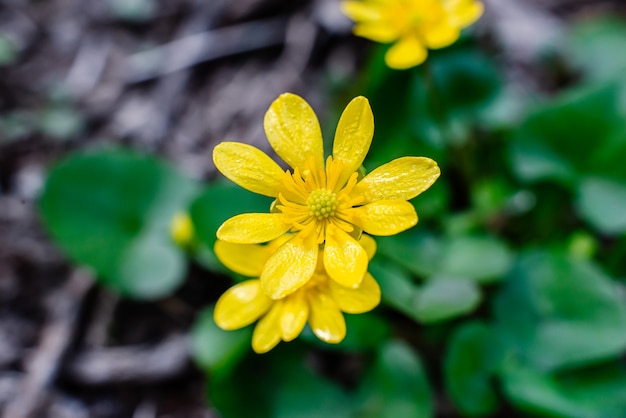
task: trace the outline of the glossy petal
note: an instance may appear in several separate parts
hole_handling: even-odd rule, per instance
[[[365,97],[360,96],[353,99],[347,106],[343,112],[338,123],[335,135],[332,154],[334,159],[343,163],[342,173],[337,184],[343,185],[347,181],[351,174],[358,170],[361,165],[370,147],[374,131],[374,117],[369,102]]]
[[[283,308],[280,322],[281,330],[282,340],[287,342],[296,338],[302,331],[309,317],[309,306],[303,292],[295,292],[294,294],[290,295],[283,299]]]
[[[244,327],[252,323],[268,311],[273,301],[264,294],[261,289],[259,280],[248,280],[232,287],[225,292],[217,301],[214,312],[214,320],[219,327],[226,330],[232,330]]]
[[[380,6],[374,4],[361,1],[346,1],[341,3],[342,12],[351,19],[357,22],[372,22],[379,21],[382,17]]]
[[[279,190],[282,186],[282,179],[285,173],[278,164],[262,151],[257,148],[247,144],[231,142],[224,142],[219,144],[214,148],[213,155],[213,161],[220,172],[226,177],[240,186],[255,193],[277,198]]]
[[[286,233],[291,227],[282,221],[283,215],[279,213],[257,214],[259,213],[249,213],[235,216],[224,222],[217,230],[217,238],[231,243],[250,244],[254,244],[267,242],[277,238]]]
[[[245,276],[254,277],[259,277],[266,262],[272,253],[268,249],[269,245],[249,244],[236,244],[224,241],[217,240],[214,246],[214,251],[217,257],[224,266],[237,273]]]
[[[398,29],[387,24],[381,23],[362,23],[354,26],[353,31],[354,34],[371,40],[376,42],[385,43],[389,43],[397,39],[400,35]]]
[[[264,126],[267,137],[272,147],[279,156],[293,168],[299,168],[303,173],[306,161],[312,158],[316,167],[324,167],[324,155],[321,129],[317,118],[312,108],[299,96],[290,93],[286,93],[279,96],[271,105],[265,115]]]
[[[346,327],[345,320],[337,304],[329,294],[321,291],[313,291],[308,294],[310,309],[309,325],[314,333],[319,339],[328,343],[339,343],[344,339],[346,332]]]
[[[304,238],[300,234],[296,234],[293,238],[279,248],[269,259],[260,277],[261,283],[265,293],[273,299],[280,299],[292,293],[309,281],[315,270],[318,254],[318,243],[317,245],[315,234],[310,234]]]
[[[376,241],[370,236],[362,233],[361,237],[358,242],[363,247],[367,254],[368,259],[371,260],[374,256],[376,252],[377,246]]]
[[[427,50],[417,36],[406,36],[399,39],[387,52],[385,56],[385,61],[390,68],[399,69],[407,69],[418,65],[424,62],[427,56]]]
[[[360,283],[367,269],[368,263],[368,257],[366,252],[362,246],[350,235],[332,224],[328,224],[326,231],[326,238],[323,255],[324,266],[328,274],[333,280],[346,287],[356,288]]]
[[[448,10],[449,10],[450,16],[449,20],[451,24],[455,25],[460,28],[463,28],[473,23],[481,17],[484,11],[484,5],[480,2],[473,0],[446,0],[445,5]]]
[[[351,213],[354,217],[354,223],[360,227],[369,234],[383,236],[393,235],[403,231],[415,225],[418,221],[418,217],[412,204],[406,201],[398,200],[379,200],[363,206],[351,209]]]
[[[460,36],[460,29],[456,26],[451,25],[446,22],[442,22],[441,24],[429,27],[422,31],[422,35],[426,46],[432,49],[439,49],[453,44]]]
[[[267,352],[276,346],[281,341],[280,328],[280,322],[282,310],[282,302],[274,302],[271,309],[269,311],[257,324],[254,330],[252,338],[252,347],[255,352],[259,354]]]
[[[381,291],[380,287],[370,273],[366,273],[360,286],[355,289],[350,289],[330,281],[330,286],[331,294],[341,310],[341,311],[352,314],[357,314],[367,312],[373,309],[380,303],[381,297]]]
[[[355,187],[351,194],[354,196],[363,196],[366,203],[378,200],[410,200],[429,188],[440,175],[440,170],[436,162],[428,158],[422,157],[403,157],[394,160],[377,168],[364,177]]]

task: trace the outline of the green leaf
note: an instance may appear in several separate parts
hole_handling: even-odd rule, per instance
[[[341,389],[337,384],[319,375],[306,366],[304,358],[296,358],[296,361],[288,362],[279,359],[282,367],[280,379],[273,401],[273,418],[304,418],[317,417],[342,418],[351,416],[353,406],[346,392]]]
[[[216,231],[223,222],[232,217],[239,214],[252,212],[267,213],[273,200],[271,199],[248,191],[232,183],[220,183],[211,183],[193,202],[190,209],[190,215],[192,219],[197,237],[208,248],[212,249],[216,239]]]
[[[442,275],[460,277],[482,282],[489,282],[500,279],[509,269],[512,263],[512,255],[505,243],[493,237],[483,236],[462,236],[446,238],[439,238],[429,233],[415,230],[410,230],[392,237],[382,237],[378,239],[379,252],[390,258],[402,266],[419,276],[427,276]]]
[[[490,328],[485,324],[478,322],[471,322],[463,325],[456,329],[447,346],[444,361],[444,373],[446,390],[456,406],[464,416],[483,416],[491,414],[495,411],[498,405],[498,400],[491,382],[497,356],[494,352],[494,343]]]
[[[578,188],[576,206],[579,213],[599,231],[606,234],[618,234],[626,231],[626,184],[622,181],[593,177],[583,179]]]
[[[505,345],[510,356],[516,357],[540,370],[554,370],[579,366],[618,356],[626,349],[626,306],[622,289],[594,265],[583,260],[573,259],[558,252],[530,251],[520,256],[504,287],[496,297],[494,307],[498,334]]]
[[[273,409],[273,399],[276,389],[282,387],[276,376],[277,372],[268,360],[268,355],[261,356],[247,356],[228,373],[221,373],[207,376],[208,382],[206,387],[208,403],[217,410],[219,417],[226,418],[254,417],[259,418],[274,418]],[[276,355],[270,352],[269,356]]]
[[[317,417],[342,418],[351,416],[353,405],[346,393],[335,383],[321,376],[311,369],[310,355],[302,351],[293,341],[289,347],[282,345],[261,356],[250,356],[237,366],[231,373],[209,377],[208,397],[211,404],[219,411],[219,415],[225,418],[253,417],[266,418],[294,418]]]
[[[344,314],[347,331],[346,336],[342,342],[338,344],[327,344],[318,339],[308,326],[305,328],[300,336],[301,339],[327,350],[335,350],[351,352],[358,352],[370,350],[375,348],[383,342],[387,340],[391,332],[390,325],[382,318],[374,312],[369,312],[362,314]]]
[[[614,16],[602,16],[598,18],[585,20],[573,25],[566,38],[563,52],[565,56],[577,70],[581,71],[589,80],[609,80],[619,76],[623,76],[626,71],[626,54],[621,53],[626,42],[626,21],[619,19]]]
[[[622,418],[626,416],[626,369],[623,362],[606,364],[596,368],[580,370],[557,376],[543,374],[519,364],[510,364],[503,375],[503,388],[509,399],[521,409],[530,413],[548,417],[579,418],[602,417]]]
[[[412,318],[418,320],[415,307],[419,292],[419,288],[415,284],[408,273],[394,264],[380,257],[376,257],[369,263],[369,271],[378,282],[381,288],[383,304],[384,303],[402,312]]]
[[[624,131],[625,123],[619,104],[618,90],[614,82],[600,87],[586,88],[564,94],[534,111],[515,132],[511,141],[510,154],[513,168],[519,178],[529,182],[544,179],[551,179],[569,184],[576,180],[578,174],[593,171],[592,163],[596,154],[603,152],[603,146],[610,142],[614,136]]]
[[[436,84],[436,98],[447,114],[465,114],[469,115],[487,106],[497,95],[500,91],[501,85],[501,76],[495,71],[496,65],[479,49],[464,45],[456,45],[456,46],[437,51],[433,51],[426,66],[430,65],[432,69],[433,80]]]
[[[397,341],[391,341],[380,348],[372,366],[363,379],[357,395],[361,402],[361,407],[357,416],[363,418],[397,417],[428,418],[434,416],[434,408],[432,396],[428,380],[418,356],[404,343]]]
[[[415,301],[415,315],[421,322],[428,323],[438,322],[471,312],[477,307],[481,300],[481,296],[480,291],[473,282],[457,278],[437,277],[438,278],[429,279],[421,289]]]
[[[127,151],[111,150],[70,156],[53,168],[49,175],[39,205],[40,214],[44,225],[54,240],[74,262],[92,268],[97,275],[96,279],[109,288],[126,296],[148,299],[161,297],[173,291],[183,279],[185,264],[183,255],[170,239],[169,224],[174,214],[183,209],[195,191],[195,185],[156,159],[137,155]]]
[[[228,374],[242,359],[250,350],[253,327],[246,327],[238,330],[230,331],[223,330],[216,325],[213,316],[213,306],[205,309],[200,313],[193,326],[191,333],[191,350],[195,361],[206,372],[219,375]]]
[[[483,236],[461,236],[449,239],[444,250],[438,274],[467,278],[482,282],[490,282],[499,279],[509,271],[513,261],[513,256],[505,243],[493,237]]]
[[[427,276],[436,274],[439,270],[443,256],[445,244],[441,238],[431,233],[414,228],[399,234],[388,237],[377,237],[378,253],[384,255],[406,269],[419,276]]]

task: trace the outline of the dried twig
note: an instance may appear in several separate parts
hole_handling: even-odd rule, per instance
[[[86,293],[92,285],[90,277],[83,270],[75,270],[65,286],[52,296],[48,302],[48,313],[49,321],[43,328],[40,344],[28,362],[26,368],[26,376],[22,381],[16,397],[9,403],[5,411],[4,418],[23,418],[34,417],[46,394],[46,390],[56,378],[62,359],[72,339],[79,314],[81,303]]]
[[[285,22],[283,18],[272,18],[269,19],[241,24],[188,36],[150,50],[131,55],[127,60],[128,73],[126,79],[126,83],[137,83],[175,72],[203,62],[232,55],[278,45],[283,42]]]
[[[105,345],[107,341],[110,327],[113,319],[116,308],[120,299],[118,295],[107,291],[99,289],[95,306],[93,319],[90,323],[85,335],[84,343],[87,347],[92,348],[101,347]]]
[[[189,361],[188,338],[186,334],[175,335],[156,345],[141,345],[124,347],[102,348],[81,353],[71,359],[64,370],[64,375],[69,379],[78,383],[88,385],[105,385],[125,383],[151,383],[163,381],[179,376],[189,369]]]

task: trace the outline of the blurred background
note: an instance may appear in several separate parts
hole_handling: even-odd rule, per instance
[[[392,417],[526,416],[626,418],[626,261],[626,4],[621,0],[484,0],[485,14],[454,46],[431,53],[426,64],[406,71],[390,70],[381,59],[386,47],[352,35],[352,22],[341,13],[339,0],[282,1],[276,0],[1,0],[0,5],[0,409],[5,417],[290,417],[347,416]],[[230,273],[210,253],[218,223],[246,207],[249,198],[221,182],[210,155],[220,141],[243,141],[270,152],[263,130],[263,116],[273,99],[287,91],[299,94],[314,107],[329,142],[340,113],[353,96],[369,97],[377,124],[366,170],[403,155],[423,155],[438,160],[443,173],[436,185],[414,201],[421,222],[408,233],[378,240],[379,251],[370,268],[383,289],[383,304],[364,319],[348,319],[348,340],[336,347],[316,343],[310,333],[261,357],[250,352],[249,342],[231,341],[211,324],[210,306],[231,283]],[[130,267],[117,252],[142,231],[166,232],[172,215],[179,210],[190,212],[198,239],[192,251],[162,254],[137,245]],[[124,235],[90,208],[103,206],[127,214]],[[136,284],[163,274],[162,284]],[[106,191],[92,198],[93,189]]]

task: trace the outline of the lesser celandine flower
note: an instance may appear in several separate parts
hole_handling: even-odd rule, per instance
[[[350,0],[342,3],[343,12],[357,23],[353,30],[354,34],[382,43],[394,43],[386,54],[385,61],[390,68],[405,69],[421,64],[427,58],[427,48],[436,49],[451,45],[459,38],[461,30],[476,21],[483,14],[483,6],[481,2],[474,0]]]
[[[291,341],[300,334],[307,322],[315,335],[320,339],[328,343],[340,343],[346,335],[345,319],[342,312],[354,314],[367,312],[379,304],[381,296],[380,287],[369,273],[366,273],[357,288],[347,288],[330,279],[325,271],[321,253],[314,274],[306,284],[282,299],[274,300],[265,295],[258,279],[244,281],[232,287],[221,296],[215,307],[214,316],[217,325],[226,330],[232,330],[244,327],[258,320],[253,333],[252,346],[255,352],[262,353],[269,351],[281,341]],[[215,253],[224,264],[236,272],[248,276],[256,276],[262,272],[265,263],[271,255],[286,239],[282,237],[266,245],[250,244],[235,244],[217,240],[215,247]],[[370,258],[375,254],[375,243],[369,236],[363,235],[360,241]]]
[[[368,262],[367,254],[357,240],[361,231],[376,235],[392,235],[412,227],[418,220],[413,205],[407,201],[427,189],[441,173],[433,160],[421,157],[403,157],[381,166],[359,180],[357,172],[369,149],[375,126],[368,100],[361,96],[352,100],[341,115],[336,132],[331,156],[325,161],[320,125],[311,107],[299,96],[287,93],[274,100],[265,116],[265,131],[272,148],[293,170],[285,171],[267,155],[255,147],[241,143],[223,142],[214,149],[213,158],[218,169],[229,179],[250,191],[276,198],[271,213],[251,213],[238,215],[224,222],[217,232],[218,239],[234,243],[250,244],[268,242],[289,233],[289,237],[268,260],[260,275],[260,283],[265,294],[273,299],[283,298],[306,284],[314,274],[321,244],[324,248],[322,259],[325,270],[331,279],[346,287],[357,288],[366,274]]]
[[[182,212],[177,212],[172,219],[170,223],[170,234],[172,238],[175,243],[182,247],[188,247],[193,242],[194,236],[194,229],[192,221],[188,213]]]

